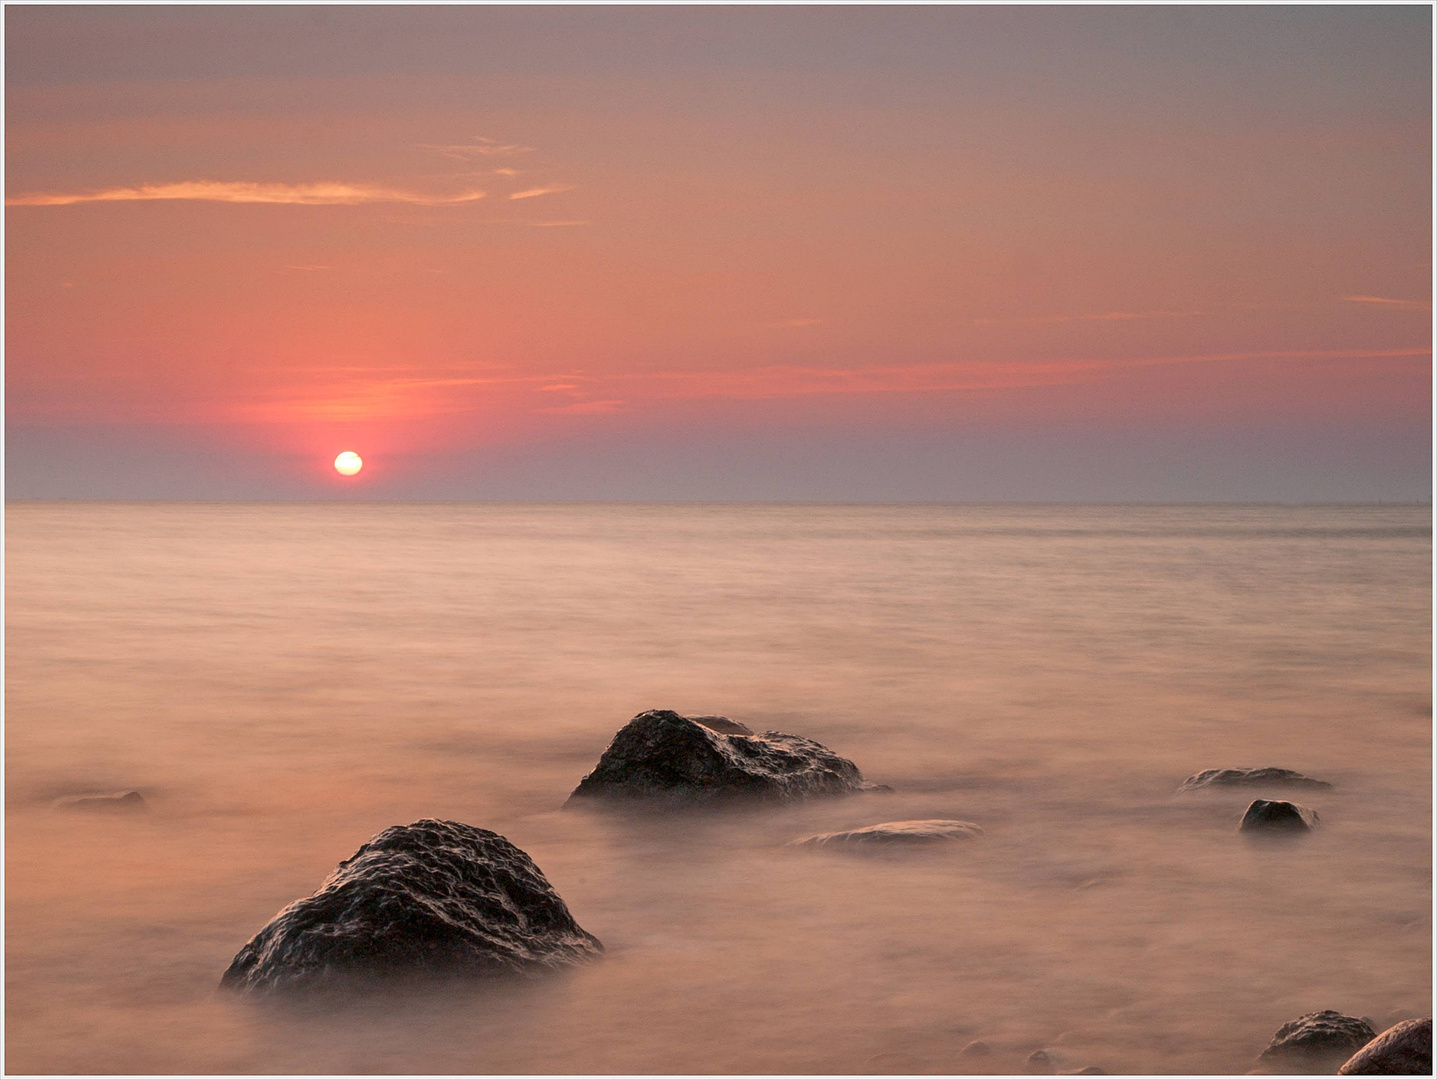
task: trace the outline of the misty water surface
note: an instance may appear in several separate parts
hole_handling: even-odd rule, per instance
[[[10,1072],[1017,1072],[1034,1048],[1116,1072],[1244,1072],[1282,1022],[1327,1007],[1385,1022],[1426,1012],[1431,994],[1430,507],[815,507],[130,505],[11,503],[7,523],[6,1069]],[[499,831],[531,854],[607,956],[565,977],[279,1010],[215,994],[220,973],[248,937],[382,827],[427,816],[451,818]],[[611,816],[558,809],[626,719],[654,706],[717,714],[822,740],[896,793],[720,813]],[[1319,810],[1326,827],[1298,843],[1251,845],[1233,831],[1251,792],[1175,796],[1180,780],[1203,767],[1293,767],[1337,785],[1299,798]],[[785,841],[814,832],[913,817],[955,817],[983,825],[984,839],[947,850],[866,857],[784,848]],[[63,794],[138,788],[152,809],[135,818],[63,814],[48,805]],[[994,1046],[987,1060],[957,1056],[975,1038]]]

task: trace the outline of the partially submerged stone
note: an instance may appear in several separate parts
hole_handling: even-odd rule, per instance
[[[1308,832],[1321,822],[1316,812],[1305,806],[1287,801],[1257,799],[1249,805],[1239,825],[1239,830],[1245,832]]]
[[[752,734],[721,732],[709,724],[666,710],[653,710],[638,715],[617,733],[592,772],[583,778],[570,797],[570,804],[587,800],[625,800],[664,797],[700,802],[729,797],[787,800],[816,796],[853,794],[861,790],[864,781],[856,765],[813,740],[774,731]]]
[[[1432,1017],[1402,1021],[1378,1035],[1359,1050],[1338,1069],[1340,1075],[1431,1075],[1433,1071],[1432,1058]]]
[[[591,959],[603,951],[599,941],[581,928],[530,857],[499,834],[457,822],[425,819],[409,825],[389,827],[369,840],[350,858],[340,863],[315,893],[284,908],[240,950],[222,977],[221,987],[241,991],[311,991],[378,977],[521,974],[565,967]]]
[[[1024,1065],[1025,1073],[1029,1075],[1053,1075],[1057,1073],[1057,1063],[1053,1054],[1046,1050],[1040,1049],[1032,1052],[1026,1060]]]
[[[1259,1066],[1291,1072],[1331,1072],[1371,1040],[1375,1034],[1367,1021],[1330,1010],[1305,1015],[1283,1025],[1274,1035],[1269,1045],[1258,1058]]]
[[[51,805],[55,810],[100,813],[122,813],[148,810],[147,803],[139,792],[131,790],[106,794],[89,794],[66,797],[57,800]]]
[[[931,819],[881,823],[858,829],[825,833],[791,841],[789,846],[882,846],[927,845],[974,839],[984,834],[982,828],[973,823],[955,820]]]
[[[1326,789],[1332,787],[1330,783],[1312,778],[1293,770],[1271,767],[1258,768],[1239,768],[1207,769],[1187,778],[1179,788],[1180,792],[1223,787],[1296,787]]]

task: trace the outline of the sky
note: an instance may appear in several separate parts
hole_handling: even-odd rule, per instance
[[[7,498],[813,501],[1429,501],[1431,496],[1431,8],[1421,5],[1249,7],[6,7],[5,314]],[[361,454],[365,469],[345,479],[331,465],[345,449]]]

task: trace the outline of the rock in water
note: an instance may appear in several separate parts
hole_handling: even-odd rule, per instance
[[[821,834],[789,842],[791,846],[877,846],[931,844],[978,838],[984,833],[981,827],[969,822],[950,820],[932,819],[881,823],[859,829]]]
[[[451,821],[426,819],[381,831],[335,869],[315,893],[284,908],[240,950],[222,977],[221,987],[245,992],[320,989],[360,979],[397,975],[482,975],[531,972],[577,964],[603,952],[598,940],[578,926],[565,905],[527,854],[494,832]]]
[[[1239,830],[1246,832],[1307,832],[1319,825],[1318,815],[1308,807],[1286,801],[1257,799],[1249,805],[1239,825]]]
[[[1025,1072],[1029,1075],[1053,1075],[1057,1073],[1057,1065],[1054,1056],[1046,1050],[1040,1049],[1031,1053],[1025,1061]]]
[[[752,735],[726,733],[668,710],[653,710],[638,715],[617,733],[593,771],[582,779],[569,801],[598,798],[625,799],[665,796],[701,801],[731,796],[787,800],[816,795],[841,795],[859,792],[864,782],[857,766],[818,743],[804,738],[773,731]]]
[[[701,715],[688,718],[719,733],[753,735],[753,730],[741,723],[724,716]]]
[[[109,794],[97,794],[66,797],[55,801],[52,805],[55,810],[106,813],[143,811],[148,809],[147,801],[136,791],[126,791]]]
[[[1331,1010],[1326,1010],[1303,1016],[1282,1026],[1258,1059],[1258,1065],[1294,1072],[1330,1072],[1374,1038],[1375,1033],[1366,1021]]]
[[[1365,1045],[1339,1068],[1338,1073],[1344,1075],[1431,1075],[1433,1070],[1432,1061],[1432,1018],[1405,1020],[1390,1028]]]
[[[1288,769],[1268,767],[1264,768],[1242,768],[1208,769],[1187,778],[1179,788],[1179,792],[1218,787],[1233,787],[1278,786],[1319,788],[1324,789],[1331,788],[1331,784]]]

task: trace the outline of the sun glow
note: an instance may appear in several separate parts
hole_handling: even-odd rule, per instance
[[[363,466],[363,462],[359,455],[352,451],[346,451],[339,454],[334,461],[334,467],[339,474],[346,476],[352,476],[360,472]]]

